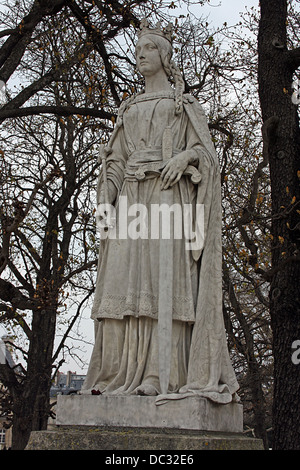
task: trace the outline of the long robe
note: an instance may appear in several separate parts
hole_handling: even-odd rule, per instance
[[[138,393],[142,386],[147,386],[158,395],[157,404],[163,403],[164,399],[174,399],[197,394],[221,403],[231,402],[238,386],[228,353],[222,313],[221,200],[219,166],[204,114],[198,102],[189,95],[184,95],[184,111],[179,115],[175,115],[174,93],[143,93],[135,98],[121,115],[110,144],[110,153],[107,159],[107,177],[117,188],[115,236],[101,242],[96,290],[92,314],[96,327],[94,348],[83,392],[98,388],[102,393],[125,394]],[[187,150],[202,176],[201,182],[196,186],[189,176],[184,174],[172,190],[173,203],[183,207],[192,207],[194,219],[197,207],[204,206],[204,217],[199,225],[193,220],[193,230],[198,242],[187,249],[184,220],[177,219],[175,226],[183,236],[173,239],[173,256],[172,343],[170,379],[167,396],[161,396],[158,367],[158,308],[159,278],[159,238],[153,237],[152,208],[161,202],[161,186],[160,169],[162,162],[162,142],[164,130],[167,126],[171,128],[173,139],[173,156]],[[124,211],[141,203],[149,219],[140,223],[138,236],[130,236],[130,227],[137,229],[137,212],[124,221]],[[127,232],[124,236],[124,224]]]

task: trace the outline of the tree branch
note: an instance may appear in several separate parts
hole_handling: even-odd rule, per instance
[[[35,0],[29,13],[22,20],[17,27],[18,34],[16,34],[14,30],[2,46],[0,50],[0,79],[6,82],[16,69],[19,64],[28,44],[31,40],[31,36],[35,28],[44,16],[50,15],[56,13],[63,8],[63,6],[67,3],[66,0],[54,0],[50,3],[49,0]]]
[[[117,105],[119,106],[121,101],[116,90],[112,74],[112,68],[110,63],[108,54],[105,47],[103,40],[103,34],[98,33],[90,22],[89,18],[83,10],[82,10],[76,3],[72,2],[68,5],[74,15],[84,28],[89,36],[93,42],[96,50],[98,51],[102,58],[104,63],[105,71],[107,75],[110,88],[113,97]]]
[[[8,29],[1,31],[0,32],[0,38],[10,35],[16,34],[18,33],[18,29],[16,28],[12,29]]]
[[[22,294],[19,289],[9,282],[3,279],[0,279],[0,298],[6,302],[10,302],[12,306],[20,309],[21,310],[32,309],[34,302]]]
[[[77,308],[77,310],[68,327],[65,332],[61,341],[52,359],[53,364],[54,362],[58,356],[65,343],[65,342],[69,335],[71,331],[81,312],[81,309],[84,304],[88,298],[89,298],[93,291],[93,289],[91,289],[83,299],[80,303]]]
[[[73,270],[70,274],[63,278],[59,284],[59,288],[60,287],[70,280],[71,280],[72,277],[86,270],[88,270],[94,266],[96,266],[99,260],[95,259],[90,261],[89,262],[84,264],[77,269]]]
[[[1,215],[1,219],[3,230],[3,241],[2,246],[0,250],[0,274],[3,272],[7,265],[9,257],[10,243],[11,234],[18,228],[28,213],[31,207],[37,193],[41,188],[58,175],[58,169],[53,169],[45,178],[44,180],[36,184],[32,191],[31,195],[26,205],[25,209],[20,205],[19,201],[15,200],[15,214],[13,218],[9,218],[2,214]]]
[[[21,383],[18,381],[17,376],[13,368],[12,368],[7,364],[1,364],[0,362],[0,381],[10,392],[13,397],[17,397],[18,393],[19,390],[20,392],[21,387]]]
[[[227,140],[223,149],[223,155],[224,163],[222,167],[221,176],[221,184],[222,186],[225,180],[227,161],[228,163],[228,152],[229,148],[233,145],[234,141],[234,136],[232,132],[217,123],[209,123],[209,128],[217,130],[222,133],[226,135],[227,135]]]
[[[93,108],[81,108],[73,106],[44,106],[33,106],[21,108],[11,109],[4,109],[0,110],[0,122],[8,118],[22,117],[27,116],[33,115],[48,114],[54,114],[60,116],[69,116],[73,115],[90,116],[108,120],[117,119],[115,114],[106,112],[106,111]],[[103,124],[102,124],[103,128],[108,128]]]
[[[295,71],[299,66],[300,68],[300,47],[294,49],[286,51],[285,54],[287,63],[291,65]]]

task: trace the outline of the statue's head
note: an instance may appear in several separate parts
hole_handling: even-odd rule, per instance
[[[163,38],[153,34],[149,34],[143,35],[138,41],[136,48],[136,59],[137,67],[140,72],[144,76],[150,75],[156,72],[160,69],[164,70],[168,77],[171,73],[170,68],[170,64],[172,53],[172,48],[169,42]]]
[[[170,63],[172,55],[172,25],[170,24],[163,30],[160,23],[157,24],[155,28],[151,28],[147,20],[143,19],[140,25],[140,30],[138,36],[138,41],[136,47],[136,53],[137,65],[141,73],[144,74],[143,71],[146,67],[140,67],[139,54],[141,50],[146,51],[153,61],[158,61],[159,56],[161,63],[166,73],[169,77],[171,74],[170,67]]]
[[[176,109],[179,114],[182,109],[182,95],[184,87],[184,83],[180,71],[172,60],[172,55],[173,51],[172,44],[172,25],[170,24],[163,30],[160,23],[157,24],[155,28],[150,28],[148,21],[144,19],[141,21],[140,30],[138,37],[138,41],[136,45],[136,54],[137,66],[142,75],[146,76],[147,73],[152,73],[154,67],[162,67],[168,77],[173,77],[175,83],[176,93]],[[147,54],[150,59],[151,57],[151,64],[147,64],[147,60],[142,61],[139,57],[139,54],[142,48],[147,48]]]

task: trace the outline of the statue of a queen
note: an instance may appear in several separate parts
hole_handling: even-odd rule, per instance
[[[122,212],[117,211],[114,230],[115,236],[101,240],[96,289],[92,313],[95,324],[95,343],[82,393],[90,393],[92,389],[111,395],[137,395],[156,396],[157,403],[166,399],[179,399],[196,395],[224,404],[235,400],[238,386],[229,356],[222,312],[222,291],[221,194],[219,165],[203,110],[195,98],[184,92],[184,84],[180,71],[172,60],[172,30],[170,24],[164,31],[159,24],[153,28],[143,19],[136,48],[136,64],[145,81],[145,90],[124,101],[120,108],[115,128],[105,152],[105,171],[100,171],[97,200],[98,205],[111,204],[117,209],[126,199],[126,207],[143,207],[152,215],[151,208],[165,205],[192,208],[189,214],[197,242],[188,244],[185,236],[152,236],[153,223],[144,223],[141,237],[124,236],[124,226],[121,230]],[[174,219],[178,233],[185,233],[186,221],[183,216],[181,228]]]

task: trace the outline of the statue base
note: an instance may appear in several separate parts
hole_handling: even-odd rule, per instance
[[[196,453],[192,454],[187,451],[214,450],[264,450],[261,439],[250,438],[240,433],[225,433],[203,432],[187,430],[162,429],[113,427],[68,427],[62,426],[57,429],[46,431],[35,431],[31,433],[26,450],[80,450],[111,451],[103,453],[103,457],[116,460],[121,464],[122,451],[132,451],[123,455],[140,456],[140,460],[146,462],[152,455],[152,460],[156,458],[167,458],[167,451],[178,451],[191,458],[196,457]],[[139,451],[144,451],[140,455]],[[168,463],[163,461],[159,463]]]
[[[170,400],[160,405],[155,404],[156,397],[140,396],[121,396],[87,395],[81,395],[58,396],[56,412],[56,424],[53,430],[32,432],[26,450],[133,450],[197,450],[245,450],[264,449],[260,440],[247,437],[242,434],[243,428],[242,404],[232,403],[224,405],[216,404],[202,397],[190,397],[179,400]]]
[[[156,397],[146,396],[123,396],[82,394],[82,395],[57,396],[56,424],[66,426],[110,426],[154,428],[185,429],[203,431],[232,432],[237,433],[243,432],[243,406],[238,403],[231,403],[224,405],[217,404],[205,398],[199,397],[189,397],[182,399],[169,400],[160,405],[156,405]]]

